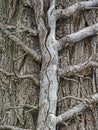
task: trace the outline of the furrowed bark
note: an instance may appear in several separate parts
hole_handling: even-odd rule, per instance
[[[98,31],[98,23],[97,23],[93,25],[85,28],[75,33],[67,35],[64,37],[63,37],[58,41],[60,45],[59,46],[59,50],[63,48],[66,44],[67,43],[73,43],[78,42],[84,39],[84,38],[88,38],[87,37],[95,35]]]
[[[58,75],[61,77],[65,77],[63,76],[67,77],[74,76],[76,74],[77,74],[86,69],[89,67],[98,67],[98,63],[93,61],[87,61],[81,64],[70,66],[67,67],[63,69],[64,68],[59,68],[58,71]]]
[[[30,129],[25,129],[14,126],[6,125],[0,125],[0,130],[32,130]]]
[[[94,104],[98,103],[98,93],[92,96],[88,99],[84,99],[84,101],[90,102],[85,104],[87,105],[83,104],[85,103],[79,103],[81,104],[77,105],[71,109],[62,114],[58,116],[57,117],[56,119],[58,120],[56,122],[57,124],[63,121],[64,119],[65,121],[71,119],[75,116],[79,115],[80,113],[81,112],[82,112],[87,108],[93,107],[92,108],[94,107]],[[89,103],[90,103],[90,104],[89,105]]]
[[[45,28],[45,24],[43,27],[42,12],[43,14],[42,7],[43,1],[39,0],[35,1],[35,15],[37,12],[37,20],[36,18],[39,33],[39,37],[41,46],[42,54],[42,65],[41,72],[40,89],[39,106],[39,110],[38,123],[37,130],[55,130],[56,128],[56,120],[55,115],[56,111],[57,99],[58,83],[57,78],[57,71],[58,59],[58,55],[57,42],[55,38],[56,20],[55,15],[54,17],[55,4],[55,0],[51,0],[50,3],[50,7],[48,11],[48,23],[50,30],[49,32],[45,31],[46,32],[44,36],[43,31],[43,29],[46,30]],[[47,37],[46,35],[47,33]]]
[[[65,18],[71,17],[73,14],[81,10],[85,10],[89,8],[89,7],[93,7],[98,6],[98,0],[96,0],[90,1],[92,0],[89,1],[79,2],[71,6],[66,9],[60,9],[56,10],[55,15],[56,15],[56,19],[58,19],[62,17]]]
[[[6,24],[4,25],[5,29],[9,30],[13,30],[17,32],[17,30],[21,29],[21,33],[22,31],[25,32],[29,32],[30,35],[37,36],[37,30],[34,29],[34,30],[30,28],[26,27],[23,25],[21,25],[21,26],[17,28],[16,26],[11,26]]]
[[[4,26],[4,24],[3,26],[0,22],[0,29],[7,37],[13,41],[25,51],[30,54],[33,58],[34,59],[36,60],[34,61],[41,62],[41,57],[35,50],[31,49],[24,44],[19,38],[11,34]]]
[[[2,69],[0,69],[0,74],[1,72],[0,76],[2,74],[7,75],[5,76],[12,78],[10,77],[14,77],[17,78],[21,80],[26,79],[31,79],[37,87],[38,85],[39,87],[39,83],[40,84],[38,79],[35,77],[33,76],[35,75],[28,75],[30,74],[26,75],[21,75],[13,73],[8,72]]]

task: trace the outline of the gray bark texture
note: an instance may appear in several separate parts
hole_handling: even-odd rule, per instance
[[[0,0],[0,130],[98,130],[98,63],[98,0],[30,0]]]

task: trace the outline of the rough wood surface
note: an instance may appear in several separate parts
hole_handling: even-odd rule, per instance
[[[98,31],[98,0],[91,0],[87,1],[77,0],[49,0],[8,0],[6,4],[6,0],[1,0],[0,3],[0,71],[0,123],[2,129],[12,129],[14,130],[24,128],[24,129],[41,130],[82,130],[96,130],[98,127],[98,121],[97,119],[98,115],[97,104],[98,94],[97,69],[98,65],[97,61],[98,41],[97,35]],[[90,99],[90,95],[92,95]]]

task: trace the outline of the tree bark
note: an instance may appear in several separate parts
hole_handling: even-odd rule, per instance
[[[49,0],[7,0],[1,0],[0,3],[0,71],[0,129],[13,130],[29,130],[66,130],[98,130],[98,119],[97,121],[98,113],[97,106],[98,100],[98,93],[97,95],[98,87],[98,73],[97,75],[98,59],[97,52],[98,48],[97,44],[98,40],[97,34],[98,30],[98,0],[94,0],[84,1],[80,0],[76,1],[76,0],[71,1],[67,0]]]

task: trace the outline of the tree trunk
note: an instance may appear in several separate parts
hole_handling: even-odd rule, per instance
[[[98,69],[95,67],[88,67],[84,69],[80,72],[70,76],[60,76],[58,67],[65,69],[70,66],[81,64],[88,60],[90,56],[95,55],[98,49],[97,42],[98,44],[98,37],[90,35],[90,37],[83,38],[83,40],[73,43],[64,42],[66,43],[66,46],[60,51],[58,42],[62,37],[79,31],[86,27],[96,24],[98,21],[98,11],[96,8],[92,8],[85,10],[81,10],[74,13],[75,14],[68,18],[55,19],[54,9],[65,9],[76,3],[82,0],[75,1],[77,0],[57,0],[55,5],[55,0],[53,1],[44,0],[43,3],[37,3],[43,0],[3,0],[2,0],[0,2],[0,68],[0,126],[10,125],[5,127],[0,127],[0,130],[11,128],[11,130],[17,130],[19,126],[24,129],[37,130],[90,130],[98,130],[98,114],[97,105],[93,108],[86,109],[73,117],[61,122],[57,123],[58,116],[71,109],[76,105],[80,103],[80,101],[73,98],[67,98],[63,100],[61,99],[68,96],[77,97],[77,99],[83,99],[87,98],[92,95],[96,94],[98,90]],[[12,127],[8,127],[10,126],[17,126],[17,128]]]

